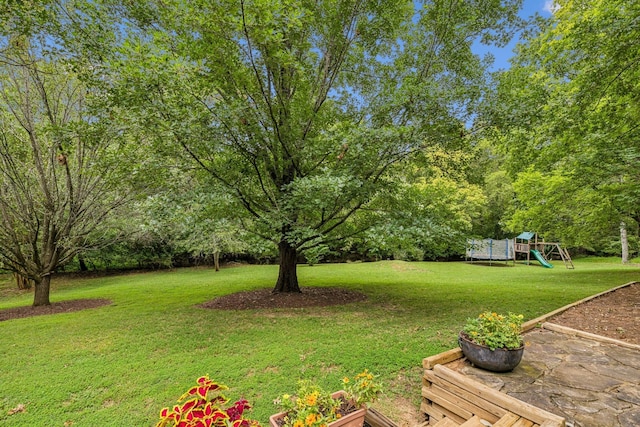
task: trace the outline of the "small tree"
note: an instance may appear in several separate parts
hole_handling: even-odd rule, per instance
[[[91,96],[66,65],[57,61],[47,61],[36,55],[37,49],[29,47],[29,41],[25,38],[4,51],[6,62],[0,64],[0,260],[6,268],[34,283],[34,306],[51,304],[49,298],[51,274],[89,246],[101,243],[98,231],[106,218],[114,213],[128,198],[126,191],[118,191],[116,187],[124,188],[126,181],[122,175],[124,154],[115,143],[115,134],[109,124],[98,116],[89,114],[87,102]]]
[[[231,197],[225,194],[217,194],[212,191],[211,186],[201,186],[199,180],[189,179],[190,174],[180,170],[172,183],[167,182],[166,192],[148,198],[143,206],[148,216],[143,228],[154,233],[171,244],[175,251],[197,257],[213,257],[215,269],[219,271],[219,258],[222,253],[246,253],[254,250],[245,231],[234,218],[229,206]]]

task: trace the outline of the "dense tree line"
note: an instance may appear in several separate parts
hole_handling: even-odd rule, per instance
[[[48,276],[75,259],[82,267],[174,265],[182,260],[217,260],[224,255],[276,262],[281,268],[274,291],[299,292],[296,263],[334,259],[434,259],[461,256],[468,236],[505,237],[530,228],[573,247],[603,252],[636,250],[638,230],[637,191],[638,41],[637,6],[599,1],[559,1],[554,17],[523,22],[518,16],[519,0],[451,1],[343,0],[79,1],[4,2],[0,2],[1,167],[0,248],[2,266],[36,282],[35,305],[48,303]],[[518,30],[523,40],[509,70],[489,73],[490,58],[474,54],[474,43],[503,47]]]
[[[639,213],[638,170],[640,155],[639,99],[640,53],[640,6],[633,1],[558,1],[554,17],[542,27],[538,34],[520,45],[510,70],[499,75],[489,121],[496,125],[493,141],[497,151],[504,156],[503,168],[512,180],[516,197],[507,219],[509,229],[530,229],[549,234],[572,247],[580,247],[595,251],[623,254],[623,263],[628,260],[630,248],[637,253]]]

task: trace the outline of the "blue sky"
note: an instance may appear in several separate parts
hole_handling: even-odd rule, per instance
[[[537,12],[543,17],[547,17],[551,16],[551,10],[554,4],[553,0],[524,0],[522,9],[520,15],[525,18],[531,16]],[[514,55],[512,51],[518,41],[515,38],[509,45],[501,49],[492,48],[491,51],[495,58],[493,70],[508,68],[509,66],[508,59]],[[488,49],[485,46],[481,51],[485,53]]]

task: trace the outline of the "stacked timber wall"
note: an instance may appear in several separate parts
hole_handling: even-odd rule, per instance
[[[423,366],[425,370],[423,381],[421,411],[426,415],[429,425],[445,427],[463,426],[468,427],[474,426],[513,427],[565,427],[565,419],[507,395],[469,378],[445,366],[445,364],[461,359],[463,355],[460,349],[454,349],[447,352],[424,359]]]

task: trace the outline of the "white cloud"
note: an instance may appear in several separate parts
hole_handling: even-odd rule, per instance
[[[543,9],[546,12],[553,14],[558,10],[560,9],[560,5],[558,4],[553,0],[546,0]]]

